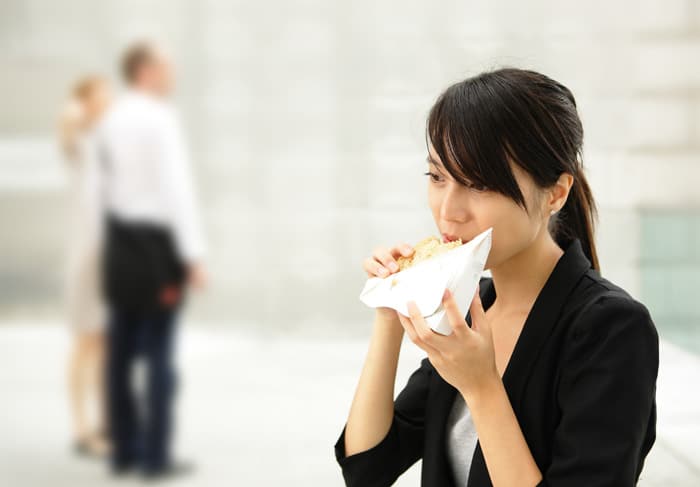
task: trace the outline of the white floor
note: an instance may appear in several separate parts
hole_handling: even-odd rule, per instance
[[[242,334],[221,328],[200,326],[185,328],[180,337],[180,364],[182,387],[178,405],[179,422],[176,445],[177,456],[196,461],[196,473],[173,484],[197,486],[224,485],[249,486],[343,486],[342,477],[333,455],[333,445],[343,425],[367,345],[363,340],[319,340]],[[64,388],[65,363],[69,341],[65,329],[57,324],[8,323],[0,326],[0,389],[2,395],[0,421],[0,486],[40,486],[125,485],[140,484],[137,479],[111,479],[101,463],[76,458],[69,449],[68,409]],[[658,391],[658,439],[642,475],[641,487],[700,486],[700,393],[697,386],[700,369],[700,359],[664,341]],[[403,349],[397,386],[401,388],[422,356],[409,341]],[[418,465],[405,474],[395,485],[418,486],[420,474]]]

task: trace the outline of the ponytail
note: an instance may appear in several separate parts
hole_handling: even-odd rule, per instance
[[[565,248],[575,238],[579,238],[584,253],[591,263],[593,268],[600,272],[599,262],[595,242],[595,227],[597,220],[597,208],[590,188],[582,169],[574,177],[574,181],[564,207],[552,219],[552,226],[550,232],[560,247]]]

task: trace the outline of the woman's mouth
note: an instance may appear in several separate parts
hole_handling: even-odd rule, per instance
[[[449,234],[443,233],[442,235],[443,243],[447,243],[455,241],[459,239],[459,237]]]

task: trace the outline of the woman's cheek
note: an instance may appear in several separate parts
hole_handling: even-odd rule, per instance
[[[434,189],[431,184],[428,189],[428,203],[436,223],[439,222],[441,200],[439,196],[439,192]]]

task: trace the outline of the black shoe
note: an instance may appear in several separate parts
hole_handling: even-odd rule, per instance
[[[170,463],[163,467],[155,468],[148,468],[143,471],[143,479],[147,481],[153,481],[166,480],[191,474],[194,470],[194,465],[189,462],[173,462],[175,463]]]

